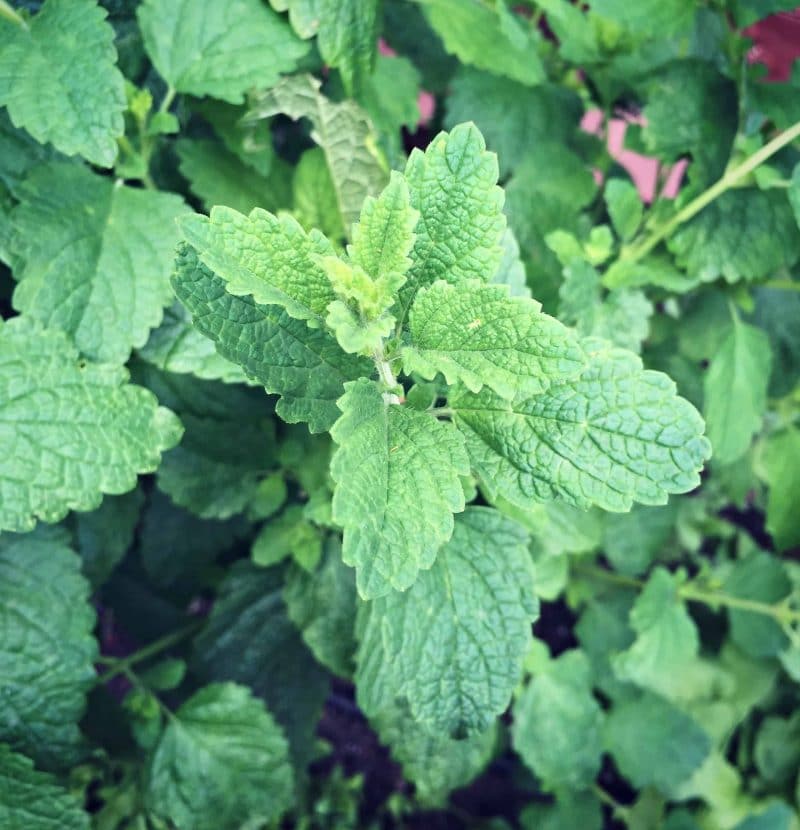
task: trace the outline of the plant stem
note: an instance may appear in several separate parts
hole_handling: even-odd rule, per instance
[[[761,614],[770,617],[783,624],[800,623],[800,610],[794,610],[784,603],[772,604],[734,596],[720,592],[703,590],[689,584],[678,587],[678,594],[683,600],[699,602],[711,607],[721,606],[737,610]],[[576,564],[575,570],[586,575],[628,588],[640,590],[646,584],[641,580],[624,576],[593,565]]]
[[[167,88],[165,95],[158,110],[159,113],[164,113],[168,111],[178,91],[170,84]]]
[[[400,404],[400,399],[396,392],[398,388],[398,383],[390,364],[386,357],[382,344],[375,349],[373,358],[380,380],[390,394],[390,402],[394,404]]]
[[[454,410],[449,407],[436,407],[428,410],[428,412],[436,417],[449,417],[454,414]]]
[[[784,280],[775,280],[762,283],[753,287],[762,288],[768,288],[792,291],[800,291],[800,281]]]
[[[736,167],[726,172],[721,179],[686,205],[667,222],[638,244],[623,247],[619,259],[628,262],[637,262],[649,253],[662,241],[667,238],[681,225],[693,217],[709,204],[766,161],[773,155],[800,136],[800,122],[797,122],[765,145]]]
[[[190,624],[170,633],[159,639],[123,658],[101,657],[98,662],[111,666],[108,671],[97,677],[96,683],[101,685],[121,673],[126,674],[132,665],[152,657],[173,646],[195,633],[202,625],[203,621],[195,621]]]
[[[592,790],[598,799],[605,804],[611,807],[614,814],[627,823],[630,816],[630,808],[621,804],[612,796],[608,792],[598,785],[593,785]]]
[[[21,27],[27,31],[29,29],[27,21],[8,3],[4,0],[0,0],[0,18],[4,18],[9,21]]]

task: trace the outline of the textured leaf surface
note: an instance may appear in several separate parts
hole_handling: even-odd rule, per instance
[[[471,464],[492,497],[500,495],[523,508],[532,500],[563,499],[581,508],[595,504],[608,510],[627,511],[635,500],[645,504],[664,504],[668,494],[685,492],[699,485],[698,472],[709,453],[708,442],[702,435],[703,422],[696,410],[685,400],[676,396],[674,383],[664,374],[642,370],[641,362],[634,354],[593,341],[584,341],[590,364],[578,380],[554,385],[537,397],[504,401],[485,388],[478,396],[462,389],[451,393],[450,403],[455,411],[455,422],[465,436]]]
[[[411,205],[420,212],[412,258],[414,263],[409,273],[405,302],[409,303],[415,291],[440,279],[456,284],[468,279],[477,279],[488,282],[497,269],[503,256],[502,240],[506,225],[505,217],[502,211],[504,198],[502,190],[497,186],[498,170],[496,155],[486,152],[484,138],[473,124],[456,126],[451,133],[439,133],[423,153],[416,148],[410,155],[405,172],[411,195]]]
[[[15,308],[34,317],[49,327],[59,327],[70,335],[81,352],[95,360],[124,363],[132,348],[145,345],[149,331],[161,322],[163,309],[171,300],[169,277],[172,256],[180,235],[174,220],[188,210],[179,196],[116,185],[111,179],[99,177],[82,166],[56,162],[38,168],[17,191],[22,203],[12,212],[12,250],[15,256],[15,277],[20,281],[13,298]]]
[[[628,649],[615,657],[612,664],[620,678],[669,696],[671,691],[680,689],[683,676],[698,652],[699,640],[697,629],[684,604],[677,594],[678,579],[660,567],[653,572],[641,594],[637,598],[630,613],[630,623],[637,635],[636,640]]]
[[[592,695],[591,668],[588,660],[584,654],[575,650],[567,652],[537,673],[516,702],[514,708],[513,741],[515,750],[549,790],[581,790],[589,787],[599,771],[602,751],[602,734],[603,714],[599,704]]]
[[[412,716],[433,732],[462,738],[484,730],[507,706],[521,674],[522,662],[531,640],[531,624],[537,612],[527,534],[518,524],[489,508],[473,507],[457,518],[453,537],[439,552],[431,569],[421,574],[410,590],[389,595],[362,606],[359,624],[360,641],[356,679],[358,702],[370,716],[392,708],[398,698],[406,698]]]
[[[304,152],[294,170],[292,185],[292,193],[293,199],[292,212],[306,230],[317,228],[333,241],[341,242],[346,236],[337,198],[337,194],[323,150],[317,146]]]
[[[453,531],[453,513],[464,510],[464,496],[459,477],[468,473],[468,462],[462,438],[451,425],[439,422],[430,416],[396,404],[387,404],[377,386],[365,379],[347,385],[339,406],[343,414],[331,430],[332,437],[339,446],[331,464],[331,473],[337,485],[333,501],[333,520],[344,528],[343,560],[356,568],[359,594],[366,599],[381,596],[394,589],[402,591],[414,583],[419,571],[430,567],[440,546],[449,539]]]
[[[138,17],[146,49],[156,68],[164,79],[178,91],[201,97],[208,95],[233,103],[241,103],[250,87],[269,87],[277,81],[282,73],[290,73],[307,51],[307,46],[295,36],[288,24],[259,0],[235,0],[222,4],[207,0],[145,0],[138,10]]]
[[[796,506],[800,503],[800,469],[795,460],[800,457],[800,431],[792,429],[785,432],[774,435],[769,438],[764,449],[764,463],[766,478],[770,487],[767,504],[767,528],[772,535],[779,550],[784,550],[800,545],[800,517]]]
[[[401,764],[405,777],[415,784],[415,796],[424,807],[445,807],[451,792],[470,783],[490,761],[497,738],[497,731],[494,726],[463,740],[455,740],[439,732],[429,731],[410,716],[406,707],[396,706],[378,715],[371,721],[383,743],[389,746],[393,758]]]
[[[195,642],[195,666],[200,675],[211,680],[229,680],[247,685],[262,698],[283,728],[289,740],[292,757],[297,769],[303,770],[311,758],[314,748],[314,732],[329,686],[329,675],[321,669],[303,642],[297,628],[288,617],[282,594],[283,574],[279,568],[258,568],[246,562],[238,562],[229,569],[222,583],[208,623]]]
[[[335,297],[327,276],[314,258],[334,254],[332,246],[322,234],[314,230],[307,234],[293,217],[283,213],[280,218],[258,207],[247,216],[227,207],[215,206],[208,217],[198,214],[186,218],[182,224],[184,235],[197,252],[200,261],[225,281],[227,291],[235,296],[252,296],[257,303],[279,305],[292,317],[320,325],[329,304]]]
[[[725,193],[672,235],[667,244],[678,264],[692,275],[709,282],[721,277],[731,283],[741,280],[753,280],[767,276],[780,268],[793,265],[800,256],[800,232],[785,193],[775,190],[760,190],[749,188],[738,188]]]
[[[377,40],[381,21],[379,0],[319,0],[319,25],[317,41],[321,56],[327,64],[339,69],[348,96],[358,96],[372,71],[375,61]]]
[[[453,384],[460,380],[473,392],[479,392],[484,383],[504,398],[539,393],[549,385],[577,376],[584,367],[585,357],[574,333],[553,318],[540,312],[540,306],[535,301],[519,297],[512,298],[504,288],[470,281],[456,287],[444,281],[439,281],[419,291],[409,314],[411,345],[403,350],[403,361],[406,372],[417,372],[427,379],[433,379],[440,370],[449,384]]]
[[[92,510],[100,504],[102,493],[121,494],[135,487],[137,473],[152,472],[158,465],[162,452],[178,443],[182,430],[176,416],[158,405],[152,393],[126,382],[128,376],[124,368],[84,363],[62,333],[43,330],[31,320],[19,317],[0,325],[0,443],[9,450],[0,461],[0,528],[15,531],[31,530],[37,518],[50,522],[61,520],[69,510]]]
[[[23,127],[41,143],[49,142],[66,155],[80,154],[95,164],[111,167],[117,155],[116,138],[124,132],[123,113],[126,107],[122,75],[117,68],[113,28],[105,21],[106,13],[94,0],[48,0],[26,29],[0,20],[0,105],[6,105],[14,125]]]
[[[286,738],[261,701],[253,697],[247,688],[231,683],[209,685],[197,692],[174,713],[158,743],[150,765],[147,798],[149,808],[158,815],[171,821],[178,827],[192,827],[198,830],[216,830],[221,826],[238,826],[255,818],[268,821],[277,819],[291,806],[293,799],[293,783]]]
[[[206,380],[219,380],[230,383],[247,383],[249,379],[241,367],[222,356],[217,350],[213,341],[193,326],[191,316],[185,307],[177,302],[165,311],[162,325],[152,332],[146,344],[137,353],[140,358],[162,370],[182,374],[191,374]]]
[[[502,242],[503,250],[503,256],[499,265],[490,282],[494,284],[507,285],[511,296],[531,297],[531,292],[527,285],[527,279],[525,267],[522,261],[519,244],[511,228],[507,227],[504,233]]]
[[[704,413],[715,460],[723,464],[733,462],[747,451],[753,436],[760,430],[766,406],[772,359],[769,339],[762,330],[741,322],[736,315],[723,341],[712,357],[704,382]]]
[[[0,541],[0,671],[3,705],[0,715],[0,739],[46,768],[61,768],[78,759],[81,739],[77,724],[84,711],[85,697],[95,678],[93,663],[97,656],[97,645],[92,635],[96,616],[88,601],[90,588],[80,572],[81,559],[67,546],[65,534],[49,528],[29,535],[16,536],[5,533]]]
[[[497,11],[477,0],[423,0],[423,8],[432,27],[441,37],[448,52],[455,54],[464,64],[471,64],[499,75],[504,75],[524,84],[534,85],[546,80],[545,72],[531,38],[525,32],[522,25],[502,5]]]
[[[667,796],[694,773],[704,761],[711,747],[710,740],[704,731],[688,716],[663,699],[652,694],[646,694],[640,698],[621,702],[615,705],[607,716],[604,733],[605,744],[621,773],[637,788],[653,786]]]
[[[192,315],[196,328],[214,342],[220,354],[241,366],[249,376],[263,385],[269,393],[281,395],[276,407],[277,414],[288,422],[307,421],[312,432],[328,430],[341,413],[335,403],[343,394],[345,382],[370,374],[373,370],[371,362],[361,357],[344,353],[333,338],[321,329],[311,330],[301,321],[294,320],[284,311],[272,305],[259,305],[249,297],[235,297],[226,292],[224,282],[198,261],[195,251],[185,244],[180,250],[173,281],[175,291]]]
[[[12,751],[0,743],[0,826],[13,830],[89,830],[89,816],[83,810],[77,799],[51,776],[35,769],[30,759]]]
[[[591,0],[590,7],[597,14],[615,21],[636,33],[651,36],[662,36],[684,30],[691,24],[695,7],[692,0],[642,0],[633,8],[623,0]]]
[[[311,136],[324,152],[331,175],[343,224],[346,229],[357,220],[366,196],[379,194],[388,177],[384,162],[376,148],[372,126],[365,112],[353,101],[333,103],[319,93],[320,82],[309,75],[298,75],[283,80],[263,96],[256,104],[251,114],[255,118],[282,113],[293,119],[308,118],[312,126]]]

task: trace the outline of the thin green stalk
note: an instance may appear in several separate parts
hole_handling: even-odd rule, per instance
[[[755,613],[771,617],[781,624],[800,623],[800,610],[794,610],[785,603],[771,604],[730,595],[715,591],[708,591],[700,589],[691,584],[678,587],[678,594],[683,600],[699,602],[713,608],[719,606]],[[615,573],[593,565],[576,564],[574,567],[579,573],[625,587],[637,590],[644,588],[645,583],[641,580]]]
[[[772,280],[758,285],[759,288],[770,288],[791,291],[800,291],[800,281],[784,280]]]
[[[681,225],[686,222],[783,148],[800,136],[800,122],[798,122],[777,136],[737,166],[726,172],[721,179],[686,205],[667,222],[639,243],[624,247],[620,254],[620,259],[629,262],[637,262],[649,253],[661,242],[667,238]]]
[[[159,113],[164,113],[168,111],[177,94],[177,90],[170,84],[167,89],[164,97],[158,110]]]
[[[96,681],[98,685],[105,683],[120,673],[124,674],[128,672],[131,666],[156,655],[179,643],[193,634],[202,626],[203,621],[196,621],[163,637],[123,658],[100,657],[98,662],[111,666],[109,670],[97,677]]]
[[[26,20],[8,3],[4,0],[0,0],[0,18],[3,18],[21,27],[26,30],[29,28]]]
[[[598,785],[593,785],[592,789],[597,798],[603,803],[611,807],[613,813],[626,823],[629,821],[631,812],[630,808],[620,803],[608,792]]]

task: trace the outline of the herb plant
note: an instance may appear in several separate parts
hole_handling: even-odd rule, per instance
[[[183,830],[271,827],[443,827],[787,829],[800,826],[800,568],[800,431],[800,228],[797,80],[766,85],[746,59],[746,26],[786,7],[780,0],[527,2],[364,0],[53,0],[0,3],[0,439],[0,827]],[[656,159],[655,198],[646,199],[602,140],[579,125],[590,109],[605,123],[627,117],[626,143]],[[677,193],[663,187],[674,163],[689,160]],[[432,123],[419,125],[418,95],[434,94]]]

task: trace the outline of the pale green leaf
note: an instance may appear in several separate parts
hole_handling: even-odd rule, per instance
[[[205,336],[193,325],[191,316],[184,306],[177,302],[165,311],[162,325],[152,332],[146,344],[136,352],[138,357],[162,370],[179,374],[190,374],[206,380],[220,380],[227,383],[249,383],[248,377],[241,367],[225,358],[215,348],[214,341]]]
[[[606,185],[604,191],[604,197],[610,218],[616,232],[622,241],[628,241],[634,236],[642,221],[644,206],[636,186],[630,181],[625,179],[610,179]]]
[[[319,19],[317,42],[322,59],[329,65],[339,69],[347,94],[352,97],[358,97],[373,69],[377,50],[377,42],[381,21],[381,0],[319,0],[318,12]]]
[[[339,447],[331,463],[331,474],[337,483],[333,503],[333,520],[344,528],[343,560],[356,569],[359,594],[366,599],[382,596],[392,590],[403,591],[414,583],[419,571],[430,568],[441,545],[449,539],[453,531],[453,513],[464,510],[464,496],[459,477],[468,473],[468,462],[462,439],[452,425],[440,422],[431,416],[394,403],[387,403],[375,383],[364,379],[346,385],[346,393],[338,403],[343,414],[330,431]]]
[[[13,124],[23,127],[41,143],[49,142],[66,155],[80,154],[93,163],[107,167],[112,166],[117,154],[116,138],[124,132],[123,113],[126,107],[123,78],[116,66],[113,28],[105,21],[106,11],[93,0],[46,0],[41,10],[25,28],[0,20],[0,105],[6,105]]]
[[[317,33],[320,24],[319,11],[321,0],[269,0],[270,4],[276,11],[283,12],[288,11],[291,25],[294,30],[301,38],[306,39],[313,37]]]
[[[524,29],[524,24],[501,4],[494,8],[478,0],[419,0],[431,26],[441,37],[448,52],[457,56],[461,61],[531,86],[541,83],[547,78],[536,48],[536,40]]]
[[[755,280],[769,275],[780,268],[792,266],[800,256],[800,232],[785,193],[774,189],[764,191],[753,188],[736,188],[725,193],[705,208],[695,217],[673,233],[667,243],[679,266],[688,271],[690,276],[709,282],[721,277],[731,283],[741,280]]]
[[[682,674],[688,670],[699,650],[698,631],[683,602],[678,595],[679,579],[660,567],[653,572],[630,612],[630,623],[637,636],[633,644],[611,661],[619,678],[670,697],[683,681]]]
[[[722,464],[732,463],[746,452],[754,435],[760,430],[765,409],[772,360],[769,340],[763,331],[742,322],[735,316],[732,323],[727,325],[727,334],[711,358],[704,382],[704,413],[715,460]]]
[[[50,775],[35,769],[29,758],[11,751],[8,747],[0,744],[0,825],[8,830],[89,830],[90,822],[89,815],[84,812],[77,798]]]
[[[405,172],[411,195],[411,205],[420,212],[412,256],[413,263],[406,288],[406,304],[410,303],[415,291],[440,279],[457,284],[469,278],[489,282],[503,258],[502,242],[506,224],[503,212],[503,191],[497,186],[498,170],[496,155],[486,151],[483,137],[474,124],[457,125],[450,133],[439,133],[423,152],[415,148],[410,155]]]
[[[127,383],[128,373],[121,367],[84,363],[61,332],[44,330],[31,320],[19,316],[0,325],[0,444],[9,449],[0,462],[0,528],[15,531],[31,530],[37,518],[53,523],[64,517],[69,510],[90,510],[99,506],[103,494],[121,494],[134,488],[138,473],[152,472],[159,464],[162,452],[177,444],[183,430],[174,414],[159,406],[152,393]]]
[[[133,347],[143,347],[150,330],[161,322],[163,309],[171,300],[169,277],[173,252],[180,236],[174,220],[186,212],[186,206],[178,196],[121,186],[78,165],[56,162],[37,168],[16,192],[22,203],[12,212],[12,250],[18,284],[13,300],[15,308],[34,317],[47,326],[61,328],[70,335],[81,352],[96,360],[124,363]]]
[[[358,701],[368,715],[377,715],[393,707],[398,698],[406,699],[412,716],[433,732],[462,738],[483,731],[507,706],[521,674],[523,659],[531,642],[531,624],[537,613],[527,535],[521,526],[489,508],[473,507],[457,518],[453,537],[439,552],[431,569],[423,572],[406,592],[394,592],[361,607],[356,679]]]
[[[83,748],[77,724],[83,714],[86,694],[94,685],[95,673],[93,665],[99,651],[92,633],[96,619],[89,601],[90,587],[80,572],[81,560],[68,546],[63,532],[48,528],[26,535],[3,534],[0,538],[0,674],[2,678],[3,712],[0,722],[0,741],[27,755],[44,768],[61,768],[77,761]]]
[[[226,826],[235,827],[258,818],[261,822],[276,820],[290,807],[294,799],[292,775],[285,736],[263,704],[245,687],[230,683],[205,686],[183,704],[169,720],[154,752],[148,772],[146,803],[152,812],[179,827],[213,830]]]
[[[231,0],[223,4],[209,0],[144,0],[137,13],[147,52],[161,76],[178,91],[201,97],[208,95],[233,103],[241,103],[249,90],[254,87],[265,88],[275,83],[283,73],[292,72],[309,48],[293,34],[289,25],[259,0]]]
[[[565,653],[535,675],[514,705],[513,745],[526,764],[549,790],[588,790],[599,771],[602,751],[602,734],[603,714],[599,704],[592,695],[591,670],[589,662],[583,653],[573,650]]]
[[[797,507],[800,502],[800,466],[796,463],[800,455],[800,431],[792,429],[787,431],[770,436],[765,444],[763,460],[766,478],[770,488],[767,501],[767,528],[772,535],[779,550],[787,550],[800,544],[800,516]]]
[[[341,242],[345,236],[342,217],[339,211],[336,192],[323,150],[319,146],[304,152],[295,168],[292,182],[293,214],[305,229],[318,228],[335,243]]]
[[[674,499],[666,505],[655,507],[635,505],[629,513],[604,513],[603,548],[615,570],[629,576],[639,576],[646,571],[662,550],[672,535],[678,516],[678,503]]]
[[[269,393],[282,396],[276,406],[277,415],[289,422],[307,421],[312,432],[329,430],[340,414],[336,402],[343,394],[345,382],[370,374],[374,370],[371,361],[344,353],[333,338],[321,329],[311,330],[301,321],[294,320],[276,306],[256,304],[250,297],[235,297],[225,291],[225,282],[197,261],[197,254],[185,244],[180,250],[173,281],[175,291],[192,315],[195,327],[214,342],[220,354],[242,367],[249,376],[263,385]]]
[[[218,142],[206,139],[189,139],[183,138],[176,141],[175,148],[180,160],[179,167],[181,174],[188,179],[192,192],[201,199],[204,205],[209,209],[215,205],[224,205],[243,213],[248,213],[257,206],[272,211],[288,207],[290,200],[290,171],[276,160],[266,176],[258,173]]]
[[[308,118],[312,126],[311,137],[323,151],[330,171],[343,224],[346,230],[357,220],[364,200],[369,195],[377,195],[386,183],[388,172],[377,146],[371,123],[365,112],[353,101],[331,102],[319,92],[321,82],[309,75],[299,75],[284,79],[257,100],[250,114],[251,120],[283,113],[294,120]]]
[[[577,380],[554,385],[536,397],[505,402],[486,388],[477,396],[461,388],[451,392],[450,404],[455,411],[455,423],[465,436],[472,466],[492,499],[498,494],[524,509],[533,501],[561,498],[581,508],[595,504],[608,510],[627,511],[635,500],[645,504],[664,504],[669,493],[687,492],[699,484],[699,471],[709,452],[708,443],[702,435],[703,423],[695,408],[675,394],[675,384],[664,374],[644,370],[636,355],[595,341],[584,341],[590,365]]]
[[[497,738],[497,729],[492,727],[465,739],[455,740],[437,731],[430,731],[415,721],[408,712],[406,706],[394,706],[372,718],[371,722],[383,743],[388,745],[393,758],[401,764],[405,778],[414,783],[415,789],[414,796],[422,806],[432,808],[445,807],[450,793],[454,790],[467,785],[481,772],[491,759]]]
[[[667,796],[699,769],[711,749],[710,739],[696,722],[664,699],[652,694],[646,694],[639,698],[617,703],[607,716],[604,733],[605,747],[611,754],[620,772],[637,788],[654,787]]]
[[[291,569],[288,575],[284,595],[289,617],[299,629],[305,642],[320,662],[338,676],[348,678],[352,676],[354,666],[355,644],[355,618],[357,597],[353,572],[342,563],[340,544],[332,538],[327,543],[322,564],[315,572],[309,573],[298,567]]]
[[[454,286],[443,280],[419,291],[409,314],[409,329],[411,345],[403,349],[403,362],[406,373],[416,372],[431,380],[441,371],[450,385],[461,381],[474,393],[486,385],[504,398],[540,393],[551,384],[576,377],[585,366],[585,357],[575,334],[552,317],[541,313],[539,304],[527,298],[510,296],[505,288],[473,281]]]
[[[414,244],[414,229],[419,218],[418,212],[411,207],[409,189],[403,176],[394,172],[389,183],[377,198],[368,195],[361,210],[359,221],[352,228],[352,244],[348,246],[348,253],[353,263],[362,268],[372,279],[391,274],[405,275],[412,263],[408,256]]]
[[[633,7],[624,0],[591,0],[590,7],[593,12],[616,22],[633,32],[640,35],[664,37],[690,28],[694,17],[695,5],[694,0],[639,0]]]
[[[308,235],[293,217],[283,214],[279,217],[257,207],[247,216],[227,207],[215,206],[208,217],[198,214],[184,218],[182,227],[185,237],[197,252],[200,261],[225,281],[226,291],[235,296],[252,296],[256,303],[282,306],[291,317],[319,326],[330,302],[336,298],[328,278],[317,261],[318,257],[333,255],[331,243],[318,231],[312,230]]]
[[[526,297],[531,297],[531,292],[527,285],[527,279],[525,267],[521,259],[520,248],[516,238],[511,228],[507,227],[503,235],[502,243],[503,251],[503,257],[497,269],[490,282],[494,284],[507,285],[511,296]]]

